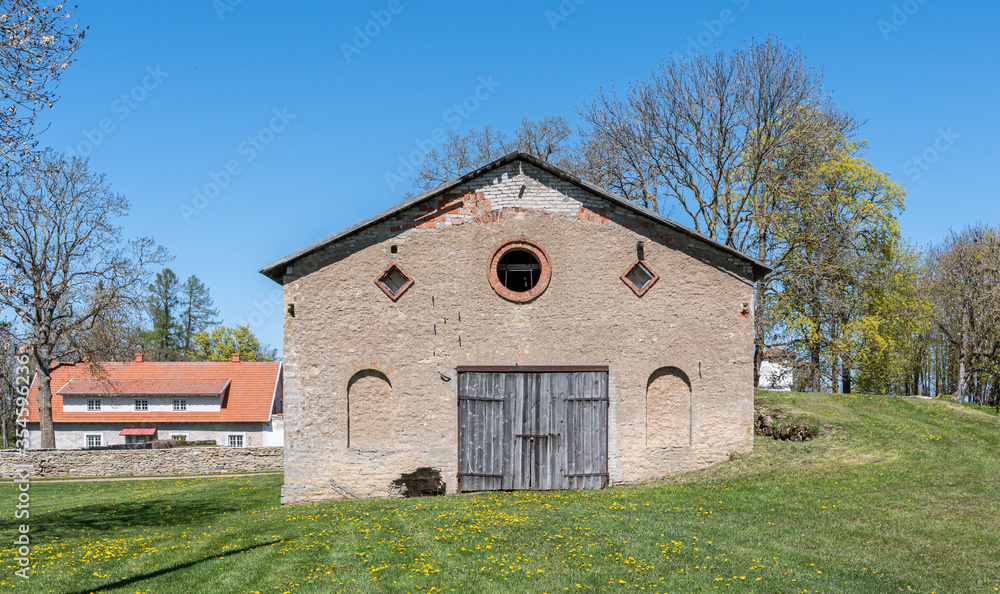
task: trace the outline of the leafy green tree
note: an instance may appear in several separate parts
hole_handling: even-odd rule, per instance
[[[194,336],[219,323],[215,318],[218,314],[217,310],[213,308],[213,302],[209,290],[197,276],[191,275],[179,288],[179,303],[180,347],[186,358],[191,358],[194,346]]]
[[[193,358],[198,361],[230,361],[234,353],[239,353],[241,361],[274,361],[277,355],[277,350],[261,344],[248,325],[242,325],[235,328],[220,326],[213,328],[211,332],[203,331],[193,336]]]
[[[145,340],[155,359],[172,360],[179,358],[182,345],[181,340],[182,327],[177,319],[180,312],[179,281],[175,273],[170,268],[166,268],[161,272],[156,274],[155,281],[149,285],[148,311],[152,324],[152,329],[145,333]]]
[[[926,337],[931,328],[932,308],[921,285],[925,270],[923,253],[906,245],[895,245],[877,261],[866,279],[864,313],[853,325],[857,331],[849,333],[851,343],[846,351],[852,356],[844,358],[846,371],[852,362],[857,370],[858,386],[862,392],[916,394],[925,393],[930,390],[921,390],[920,361],[926,354]],[[850,374],[844,374],[845,392],[850,391]]]
[[[791,345],[803,352],[809,370],[811,389],[820,392],[824,367],[830,370],[830,382],[835,388],[838,375],[850,376],[850,366],[856,358],[859,340],[866,323],[865,317],[872,303],[868,298],[878,275],[898,244],[900,235],[896,213],[902,210],[904,191],[862,157],[865,145],[841,137],[826,159],[817,163],[790,185],[776,231],[788,246],[777,292],[777,317]]]

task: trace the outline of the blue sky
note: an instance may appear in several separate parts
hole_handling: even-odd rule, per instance
[[[1000,223],[1000,185],[994,172],[999,157],[1000,3],[991,0],[954,2],[939,0],[808,2],[721,0],[694,2],[507,1],[482,3],[391,1],[277,3],[258,0],[180,0],[167,3],[83,2],[75,15],[91,29],[59,88],[62,97],[45,116],[52,122],[40,141],[61,151],[85,155],[134,206],[123,223],[127,236],[151,235],[176,257],[169,266],[182,278],[194,273],[208,284],[225,324],[250,323],[262,341],[281,347],[281,316],[274,297],[279,286],[257,273],[258,268],[396,203],[409,188],[386,180],[403,158],[438,129],[464,131],[487,123],[512,132],[522,119],[561,114],[576,122],[576,111],[600,86],[619,85],[647,76],[658,63],[692,47],[716,44],[725,50],[772,34],[801,49],[809,64],[825,71],[824,83],[838,105],[867,122],[860,134],[871,143],[867,158],[908,189],[902,233],[922,247],[971,222]]]

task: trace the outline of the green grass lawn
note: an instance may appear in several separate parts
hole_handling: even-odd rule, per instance
[[[707,592],[718,590],[761,592],[994,592],[1000,586],[1000,417],[942,401],[880,397],[758,392],[758,403],[796,414],[804,423],[823,426],[823,436],[810,442],[779,442],[757,437],[753,453],[701,471],[647,484],[594,491],[492,493],[404,500],[349,501],[279,508],[281,476],[89,483],[39,483],[31,487],[32,577],[26,582],[14,576],[14,486],[0,485],[3,513],[0,529],[2,588],[35,592],[539,592],[590,591]]]

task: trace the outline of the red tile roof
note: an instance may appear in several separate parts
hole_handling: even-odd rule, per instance
[[[125,363],[102,363],[103,377],[93,377],[90,364],[64,365],[53,371],[51,380],[53,421],[57,423],[137,423],[268,422],[282,373],[281,362],[129,362]],[[211,390],[230,381],[219,412],[91,412],[63,413],[63,394],[82,394],[91,392],[77,392],[75,387],[65,391],[67,384],[96,385],[157,386],[162,387],[179,380],[188,386]],[[39,422],[37,397],[38,386],[37,375],[33,380],[28,400],[29,422]],[[120,393],[105,389],[102,394],[114,395]],[[155,390],[149,393],[162,394],[171,392]],[[194,394],[199,392],[180,392]]]
[[[228,379],[199,380],[193,379],[131,379],[72,379],[57,392],[61,395],[104,395],[108,394],[123,395],[221,395],[229,383]]]
[[[155,435],[156,431],[156,427],[135,427],[131,428],[123,428],[119,435],[124,436],[150,436]]]
[[[795,357],[795,354],[783,348],[779,347],[772,347],[763,353],[762,358],[776,357]]]

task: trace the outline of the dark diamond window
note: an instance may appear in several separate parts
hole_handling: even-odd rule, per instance
[[[502,256],[497,264],[497,275],[502,285],[511,291],[520,292],[528,291],[536,286],[541,274],[541,266],[537,258],[530,252],[523,250],[510,250]]]
[[[375,283],[393,300],[398,299],[414,282],[412,278],[400,267],[396,264],[392,263],[376,278]]]
[[[621,278],[637,295],[641,296],[654,284],[659,277],[643,260],[637,260]]]

